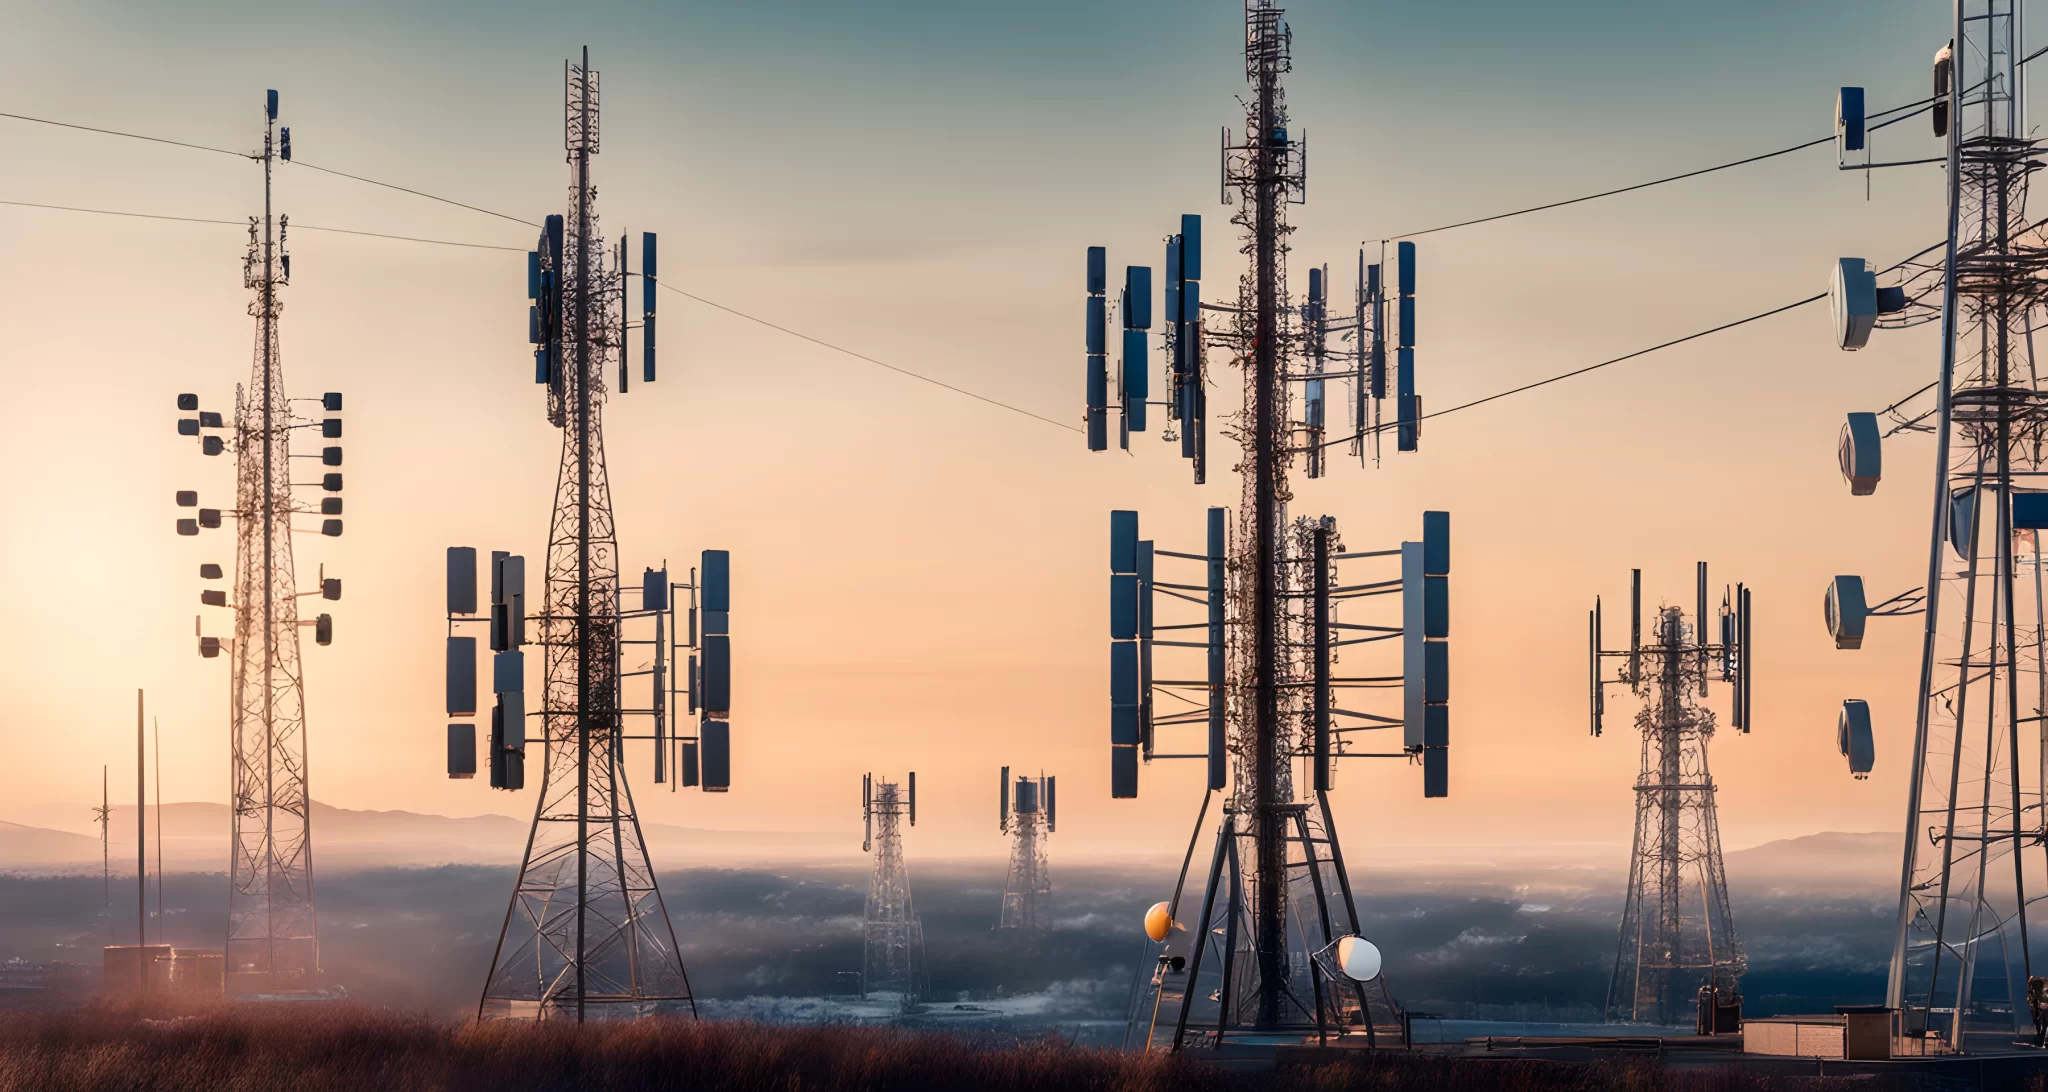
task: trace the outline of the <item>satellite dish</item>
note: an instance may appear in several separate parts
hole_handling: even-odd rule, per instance
[[[1164,942],[1175,926],[1170,914],[1169,903],[1161,902],[1152,906],[1144,916],[1144,929],[1148,937],[1155,942]]]
[[[1355,935],[1343,936],[1337,941],[1335,949],[1338,966],[1346,976],[1358,982],[1371,981],[1379,976],[1382,966],[1382,955],[1378,948],[1365,938]]]

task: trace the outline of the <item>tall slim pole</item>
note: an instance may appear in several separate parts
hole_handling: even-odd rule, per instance
[[[157,909],[160,917],[164,915],[163,885],[164,881],[163,854],[163,796],[161,786],[161,753],[159,725],[153,717],[151,723],[152,745],[156,755],[155,770],[156,816],[158,821],[156,827],[157,889]]]
[[[140,990],[146,992],[148,979],[146,956],[146,911],[147,869],[145,747],[144,726],[144,691],[137,689],[137,802],[138,846],[138,934],[137,960]]]

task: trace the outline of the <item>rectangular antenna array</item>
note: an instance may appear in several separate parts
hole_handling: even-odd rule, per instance
[[[1397,449],[1404,452],[1419,450],[1420,401],[1416,391],[1414,355],[1415,347],[1415,306],[1416,256],[1414,242],[1402,241],[1397,244],[1397,318],[1396,363]]]
[[[1086,427],[1088,450],[1102,451],[1107,449],[1108,379],[1106,349],[1107,314],[1106,279],[1106,250],[1102,247],[1088,247],[1087,252],[1085,334],[1086,358]]]
[[[1138,634],[1140,592],[1138,570],[1138,513],[1121,509],[1111,513],[1110,559],[1111,579],[1110,625],[1112,642],[1110,651],[1111,699],[1111,785],[1113,798],[1134,798],[1137,794],[1140,737],[1141,679]]]

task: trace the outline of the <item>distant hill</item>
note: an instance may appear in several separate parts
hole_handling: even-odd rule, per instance
[[[1903,835],[1894,831],[1865,833],[1827,832],[1774,841],[1724,854],[1731,886],[1758,886],[1809,891],[1819,888],[1861,891],[1898,887]]]
[[[311,819],[315,860],[320,868],[417,867],[447,864],[514,864],[525,849],[530,820],[492,814],[454,817],[408,812],[345,809],[314,801]],[[763,856],[824,857],[841,855],[847,838],[831,833],[707,829],[648,823],[644,831],[660,868],[719,863]],[[162,807],[162,849],[165,868],[176,871],[224,871],[228,852],[230,812],[226,804],[203,802],[168,803]],[[0,871],[98,871],[102,849],[97,836],[0,822]],[[135,857],[135,807],[115,806],[111,823],[112,855],[117,868],[131,867]],[[148,809],[151,865],[157,857],[156,808]]]
[[[98,840],[84,835],[8,822],[0,822],[0,868],[23,869],[65,865],[88,860],[96,864],[101,860],[101,847]]]

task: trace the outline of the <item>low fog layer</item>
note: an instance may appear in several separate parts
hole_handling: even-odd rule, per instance
[[[1513,884],[1414,876],[1359,884],[1366,932],[1383,948],[1395,994],[1412,1009],[1458,1017],[1531,1021],[1597,1020],[1615,944],[1621,880],[1574,867],[1532,874]],[[1013,1028],[1059,1028],[1092,1040],[1123,1019],[1133,973],[1144,954],[1139,924],[1144,908],[1169,891],[1173,875],[1163,869],[1062,866],[1055,860],[1056,927],[1033,943],[994,932],[1003,876],[997,864],[912,864],[915,905],[924,922],[933,1002],[919,1020],[976,1023]],[[693,986],[707,1015],[795,1021],[892,1018],[895,1013],[856,997],[866,870],[856,864],[684,870],[660,877]],[[472,866],[325,872],[318,885],[323,962],[329,977],[357,999],[453,1018],[471,1013],[505,913],[511,868]],[[1751,961],[1745,992],[1752,1014],[1830,1010],[1834,1004],[1878,1001],[1889,943],[1891,901],[1875,881],[1848,895],[1824,896],[1742,876],[1731,853],[1736,919]],[[0,989],[0,1004],[57,1004],[96,987],[100,944],[133,941],[136,899],[133,875],[114,881],[110,916],[100,876],[0,876],[0,959],[86,965],[73,975],[44,976],[45,988]],[[181,871],[164,882],[166,913],[151,923],[152,941],[218,948],[224,928],[225,878]],[[1802,855],[1796,843],[1775,843],[1779,857]],[[1839,859],[1841,844],[1819,847]]]

